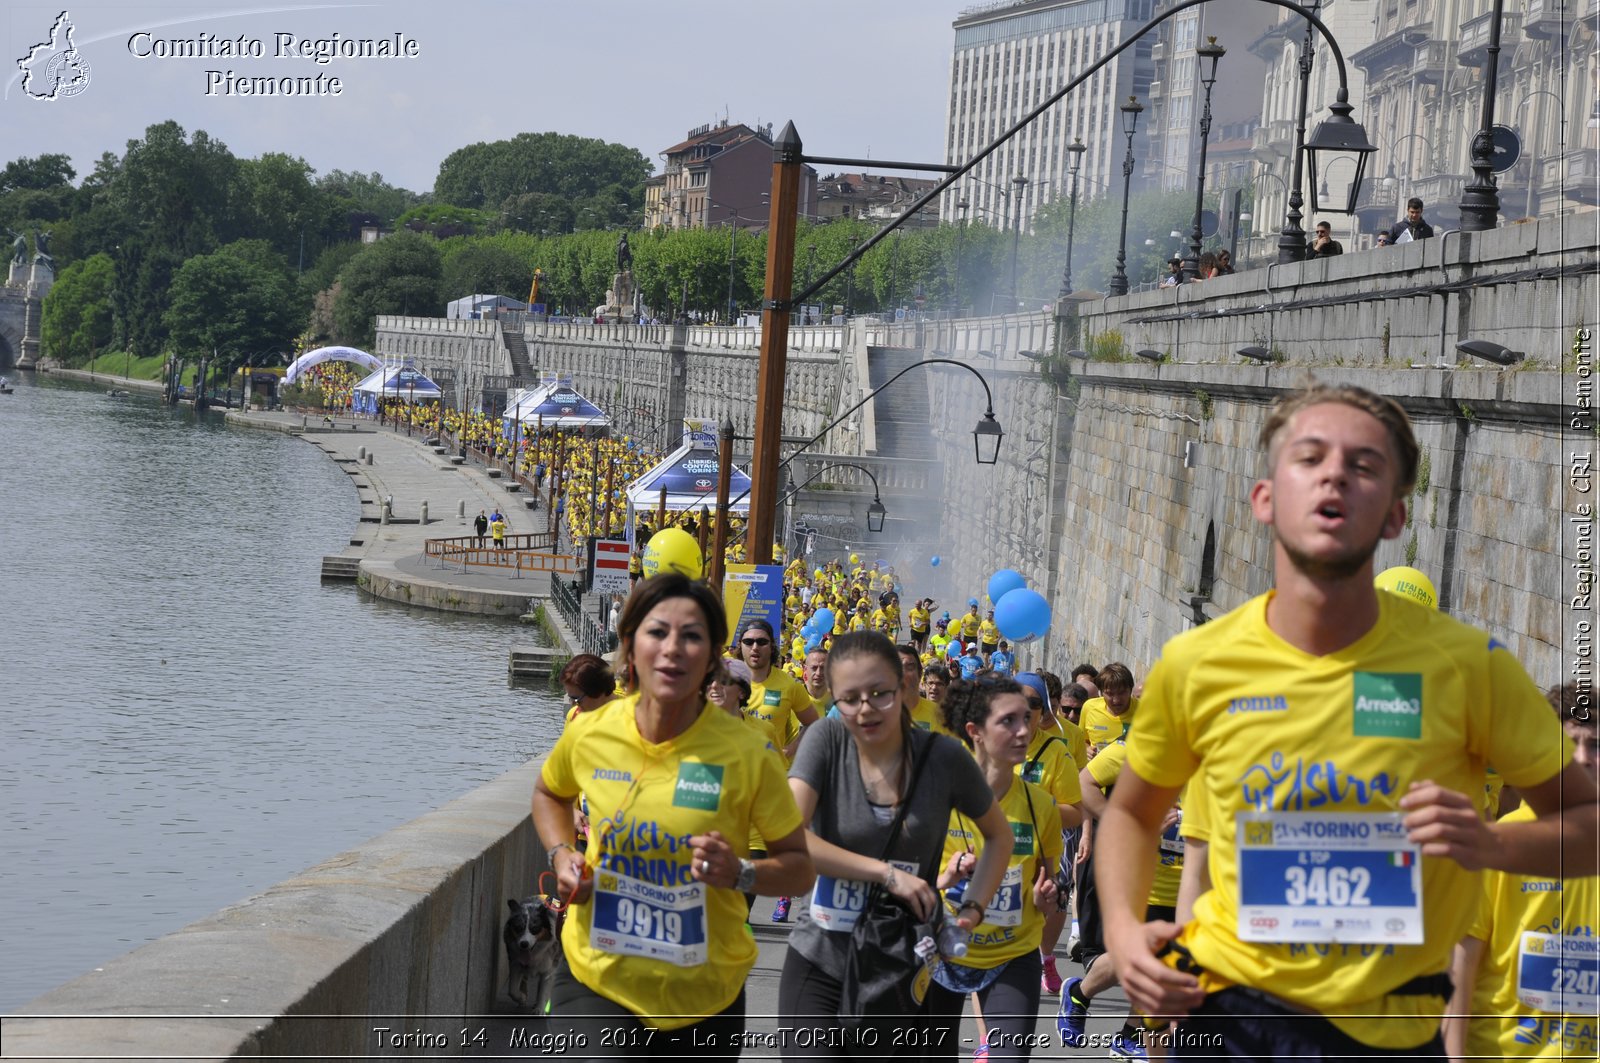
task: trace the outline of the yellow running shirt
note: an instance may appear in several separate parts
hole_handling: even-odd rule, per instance
[[[744,709],[746,717],[761,723],[766,729],[768,741],[780,751],[786,746],[785,735],[789,733],[790,718],[804,712],[811,704],[811,699],[802,683],[787,672],[774,667],[764,682],[752,682],[752,695]]]
[[[977,639],[982,623],[981,619],[974,613],[968,613],[959,618],[956,623],[959,624],[961,633],[964,640]]]
[[[926,698],[920,698],[912,711],[912,719],[913,725],[923,730],[956,738],[945,726],[941,709],[938,704]]]
[[[1080,714],[1080,724],[1085,734],[1087,743],[1099,747],[1126,736],[1140,703],[1139,698],[1131,698],[1127,709],[1120,717],[1111,713],[1103,697],[1096,697],[1084,702]]]
[[[766,748],[759,733],[710,704],[684,733],[660,745],[645,741],[636,728],[637,693],[584,714],[567,727],[543,765],[540,778],[557,797],[587,796],[591,831],[586,859],[594,870],[595,894],[570,908],[561,939],[566,959],[576,980],[661,1029],[676,1029],[722,1011],[736,999],[756,958],[757,947],[744,925],[747,907],[739,891],[698,884],[691,875],[689,837],[716,830],[745,858],[752,831],[765,838],[783,838],[802,825],[780,758]],[[653,919],[634,920],[611,936],[613,949],[634,937],[626,932],[646,923],[639,945],[677,953],[677,961],[607,951],[593,932],[597,912],[621,927],[620,907],[649,908]],[[631,881],[678,894],[674,908],[619,896]]]
[[[1049,731],[1041,729],[1030,742],[1026,760],[1015,768],[1018,775],[1026,781],[1041,786],[1058,805],[1081,805],[1082,797],[1079,769],[1072,758],[1070,748],[1065,740]]]
[[[998,627],[992,620],[984,619],[979,626],[979,641],[984,644],[995,645],[1000,641],[1000,635]]]
[[[1147,900],[1148,905],[1175,907],[1181,882],[1183,846],[1178,840],[1182,820],[1163,834],[1156,856],[1156,868]],[[1086,769],[1102,790],[1111,790],[1127,761],[1127,747],[1121,738],[1102,747],[1090,761]],[[1180,795],[1177,805],[1182,808],[1184,795]]]
[[[915,634],[925,634],[929,631],[930,623],[930,612],[916,605],[909,610],[909,618],[910,630]]]
[[[987,970],[1039,948],[1045,919],[1033,903],[1033,886],[1042,863],[1053,875],[1061,860],[1064,844],[1050,793],[1035,785],[1017,779],[996,802],[1011,826],[1015,842],[1005,875],[979,925],[972,931],[967,956],[959,961],[962,965]],[[953,810],[940,867],[944,867],[957,852],[982,853],[983,840],[972,820]],[[965,887],[964,881],[945,893],[946,908],[955,915]]]
[[[1209,991],[1240,983],[1324,1014],[1350,1037],[1381,1048],[1414,1048],[1436,1035],[1443,999],[1391,992],[1412,979],[1446,972],[1454,945],[1468,929],[1481,892],[1480,878],[1451,860],[1417,857],[1415,847],[1382,853],[1378,843],[1397,829],[1397,802],[1413,782],[1429,779],[1460,794],[1481,795],[1488,753],[1509,786],[1541,783],[1561,772],[1573,749],[1548,705],[1513,656],[1485,633],[1397,595],[1379,594],[1379,621],[1355,643],[1335,653],[1317,657],[1291,646],[1267,627],[1267,594],[1168,642],[1146,685],[1139,721],[1128,739],[1128,764],[1157,787],[1179,786],[1192,776],[1209,804],[1211,890],[1202,895],[1180,937],[1204,972],[1202,983]],[[1364,868],[1379,903],[1403,908],[1363,931],[1356,920],[1342,943],[1308,942],[1304,924],[1329,926],[1322,907],[1360,894],[1353,871],[1337,892],[1331,877],[1277,862],[1300,860],[1314,871],[1332,856],[1335,870],[1348,869],[1358,843],[1316,845],[1299,837],[1369,837],[1380,859]],[[1424,944],[1350,943],[1350,938],[1418,924]],[[1290,910],[1274,924],[1240,925],[1247,897],[1250,908],[1270,903]],[[1241,876],[1241,840],[1250,871]]]
[[[1595,1059],[1600,1048],[1597,1044],[1596,967],[1600,936],[1600,877],[1591,876],[1551,880],[1492,871],[1484,873],[1485,898],[1469,934],[1486,943],[1474,985],[1466,1048],[1468,1056],[1501,1059]],[[1530,822],[1536,817],[1526,804],[1505,816],[1503,822]]]

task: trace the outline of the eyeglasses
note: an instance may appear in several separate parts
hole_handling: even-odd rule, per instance
[[[850,697],[835,697],[835,703],[843,710],[859,711],[862,706],[868,704],[879,710],[886,710],[898,699],[899,691],[895,688],[871,691]]]
[[[763,647],[771,645],[771,641],[764,638],[746,638],[741,640],[741,645],[745,647]]]

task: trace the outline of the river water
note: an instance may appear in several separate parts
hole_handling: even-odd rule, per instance
[[[224,426],[220,415],[163,408],[152,398],[111,399],[98,389],[23,374],[16,393],[0,399],[0,810],[0,1012],[11,1011],[53,986],[427,811],[549,749],[560,729],[560,701],[544,688],[508,685],[506,654],[529,633],[513,623],[435,613],[369,599],[348,584],[320,585],[319,558],[342,549],[359,520],[352,482],[320,451],[293,437]]]

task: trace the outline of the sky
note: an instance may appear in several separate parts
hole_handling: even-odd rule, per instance
[[[104,151],[120,154],[151,125],[171,119],[190,133],[201,128],[242,158],[278,151],[301,157],[317,171],[376,171],[393,185],[429,192],[442,159],[462,145],[548,131],[594,137],[639,149],[660,170],[660,153],[695,127],[727,118],[750,125],[793,121],[808,154],[941,163],[954,17],[967,5],[925,0],[812,0],[800,6],[771,0],[678,0],[670,4],[625,0],[473,0],[279,5],[243,2],[42,4],[8,0],[3,17],[6,65],[0,161],[49,153],[70,155],[81,181]],[[304,40],[326,40],[338,37],[401,42],[402,57],[333,58],[325,63],[292,54]],[[51,83],[42,74],[25,83],[26,72],[61,69],[64,32],[51,33],[65,9],[77,54],[77,91],[42,100],[31,95]],[[322,94],[293,97],[230,94],[229,71],[238,79],[322,76]],[[189,57],[170,51],[237,43],[263,54]]]

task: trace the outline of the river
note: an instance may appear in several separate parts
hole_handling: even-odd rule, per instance
[[[319,583],[320,556],[340,551],[357,524],[358,504],[350,480],[317,448],[282,434],[226,427],[220,415],[164,408],[152,398],[113,399],[95,388],[23,374],[14,395],[0,396],[0,617],[0,808],[0,1012],[10,1012],[49,988],[440,805],[551,747],[560,727],[560,700],[544,688],[509,685],[505,666],[510,645],[530,639],[520,625],[413,609],[368,598],[350,586]]]

